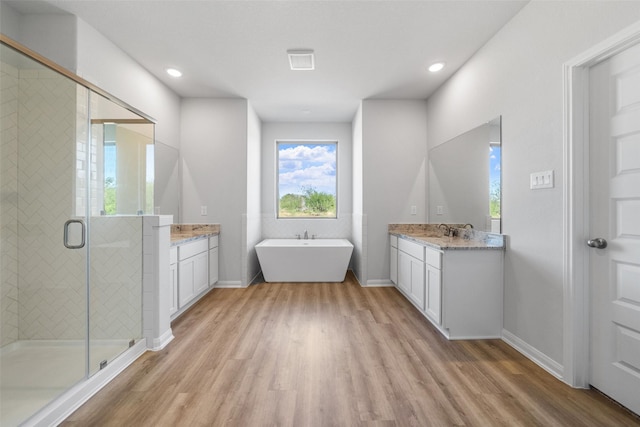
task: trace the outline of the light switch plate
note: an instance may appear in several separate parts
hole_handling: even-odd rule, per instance
[[[437,207],[436,205],[436,214],[439,215],[443,215],[443,206],[438,205]]]
[[[411,215],[417,215],[417,206],[413,205],[412,207],[411,205]]]
[[[206,216],[207,214],[207,206],[201,206],[201,216]]]
[[[547,171],[536,172],[530,174],[530,189],[535,189],[554,188],[554,170],[549,170]]]

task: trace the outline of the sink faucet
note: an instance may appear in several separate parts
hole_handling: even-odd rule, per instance
[[[445,224],[439,224],[438,227],[439,228],[445,231],[445,235],[448,236],[450,236],[452,231],[451,227]]]
[[[308,234],[307,230],[304,230],[304,239],[307,240],[308,238]]]

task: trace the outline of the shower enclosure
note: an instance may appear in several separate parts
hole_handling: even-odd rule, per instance
[[[153,214],[153,122],[118,104],[96,89],[40,58],[33,59],[4,38],[0,48],[0,304],[0,426],[30,424],[77,387],[110,368],[110,364],[142,338],[142,214]]]

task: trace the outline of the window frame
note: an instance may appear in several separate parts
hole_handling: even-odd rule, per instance
[[[338,169],[339,161],[339,140],[329,140],[321,139],[317,140],[301,139],[275,139],[275,216],[277,220],[334,220],[338,219],[339,191],[339,173]],[[280,216],[280,149],[280,145],[294,145],[292,144],[305,145],[333,145],[335,148],[335,216],[302,216],[286,217]]]

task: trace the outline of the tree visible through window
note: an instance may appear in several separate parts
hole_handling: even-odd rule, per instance
[[[501,218],[501,146],[498,144],[491,144],[490,147],[490,218],[497,219]]]
[[[337,142],[277,142],[278,186],[278,205],[277,210],[279,218],[336,218],[337,206]]]

